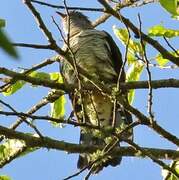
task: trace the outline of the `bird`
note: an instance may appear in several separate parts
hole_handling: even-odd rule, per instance
[[[61,71],[64,81],[64,83],[79,86],[79,84],[84,86],[90,83],[90,79],[83,76],[78,71],[78,67],[82,69],[100,82],[105,85],[117,84],[119,74],[121,71],[120,82],[125,82],[125,73],[122,67],[123,64],[121,52],[110,34],[105,31],[98,30],[94,28],[91,21],[82,13],[78,11],[68,11],[68,13],[57,12],[61,17],[63,30],[66,36],[66,40],[63,49],[69,52],[71,61],[74,62],[75,67],[67,61],[61,61]],[[112,127],[112,122],[115,113],[115,127],[118,127],[132,123],[132,115],[120,105],[116,105],[114,110],[114,104],[111,99],[99,91],[84,91],[80,92],[75,90],[69,93],[73,108],[73,110],[78,122],[88,123],[89,124],[98,126],[101,128]],[[76,166],[80,169],[87,167],[95,174],[99,173],[103,168],[109,165],[116,166],[120,164],[122,157],[107,157],[95,166],[94,163],[92,168],[89,166],[93,159],[88,153],[81,153]],[[107,145],[106,138],[96,134],[94,129],[81,127],[80,132],[80,144],[91,146],[95,145],[104,147]],[[127,102],[127,91],[121,91],[120,93],[124,96]],[[130,138],[127,134],[125,138]],[[130,136],[133,133],[129,132]]]

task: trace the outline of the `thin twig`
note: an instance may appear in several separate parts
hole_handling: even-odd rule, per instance
[[[50,46],[52,45],[46,45],[34,44],[20,43],[12,43],[13,46],[22,47],[28,48],[41,49],[48,49],[52,50],[54,49]]]
[[[16,122],[11,125],[10,128],[10,129],[14,129],[13,130],[17,128],[23,121],[23,120],[37,111],[44,106],[49,103],[48,99],[48,95],[47,97],[43,98],[40,102],[35,105],[28,111],[27,111],[26,115],[25,112],[23,115],[22,113],[23,119],[20,117],[20,118],[16,120]],[[11,112],[7,113],[5,113],[6,115],[10,115],[10,113],[12,114],[11,115],[14,113],[14,115],[16,115],[19,113],[17,112],[13,112],[13,113]],[[0,143],[3,139],[3,136],[0,136]],[[1,112],[1,114],[4,114],[4,113]],[[27,115],[29,116],[26,116]]]
[[[55,62],[56,62],[56,60],[52,58],[53,59],[49,59],[45,60],[42,62],[38,64],[33,66],[32,68],[26,70],[21,74],[25,74],[24,75],[32,72],[44,67],[48,65],[50,65]],[[16,82],[18,81],[13,78],[10,79],[8,79],[8,82],[2,86],[0,88],[1,89],[3,90],[0,90],[0,93],[1,91],[4,92],[12,85]]]
[[[152,161],[160,166],[164,169],[168,170],[169,171],[173,174],[178,178],[179,178],[179,174],[177,173],[175,169],[173,169],[162,161],[156,158],[149,152],[143,149],[135,143],[134,142],[130,140],[126,140],[127,143],[132,146],[137,150],[143,154],[144,154],[149,157]]]
[[[10,109],[15,113],[18,115],[16,116],[19,116],[22,120],[23,121],[33,129],[34,129],[34,130],[39,136],[39,137],[43,138],[42,134],[40,132],[37,128],[37,127],[32,124],[32,123],[27,121],[23,116],[19,115],[18,114],[18,113],[11,105],[4,102],[5,101],[0,100],[0,103],[4,105]]]
[[[65,40],[65,36],[64,38],[62,31],[54,19],[55,18],[52,18],[59,31],[66,46],[70,53],[72,61],[72,63],[77,80],[78,84],[79,97],[81,101],[81,105],[82,111],[83,122],[85,122],[85,111],[83,99],[82,95],[81,91],[82,93],[82,84],[80,74],[78,70],[76,58],[74,53],[73,52],[72,48],[70,46],[70,15],[68,9],[68,7],[66,3],[66,0],[64,0],[64,4],[66,12],[68,25],[67,30],[67,36]]]
[[[151,123],[152,124],[154,120],[154,115],[152,111],[153,97],[152,90],[153,92],[152,87],[152,82],[151,84],[152,79],[152,76],[150,71],[149,62],[147,56],[145,47],[143,39],[141,35],[142,29],[142,22],[139,14],[138,13],[139,24],[139,28],[140,32],[139,37],[140,37],[140,41],[143,51],[143,58],[146,65],[146,69],[148,77],[148,88],[149,86],[148,95],[148,101],[147,105],[148,111],[150,117]]]
[[[74,174],[67,177],[62,180],[68,180],[73,178],[79,175],[87,169],[89,169],[87,168],[91,165],[88,165],[86,166],[76,173],[74,173]]]
[[[103,12],[103,8],[93,8],[79,7],[71,7],[73,6],[69,7],[68,5],[68,9],[71,10],[77,10],[84,11],[99,12]],[[52,4],[39,1],[35,0],[31,0],[31,2],[39,4],[45,6],[51,7],[52,8],[63,9],[67,8],[64,6],[54,5]]]
[[[169,43],[168,39],[164,36],[163,37],[164,39],[167,44],[175,53],[175,54],[179,56],[179,54],[177,50]]]
[[[124,69],[127,62],[127,55],[129,46],[130,40],[131,37],[130,32],[127,26],[126,27],[126,28],[128,32],[128,37],[126,46],[125,50],[125,54],[124,61],[122,64],[121,68],[119,72],[117,81],[116,86],[116,92],[119,92],[120,88],[121,79],[124,73]],[[115,96],[114,102],[113,105],[114,103],[113,114],[112,126],[114,129],[116,122],[116,114],[117,100]]]

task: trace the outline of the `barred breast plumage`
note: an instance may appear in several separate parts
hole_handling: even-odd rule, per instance
[[[72,50],[71,59],[76,62],[77,66],[83,69],[91,75],[106,85],[117,82],[118,75],[121,69],[122,65],[122,59],[121,54],[117,46],[110,35],[104,31],[100,31],[92,28],[88,19],[83,15],[81,13],[72,11],[70,14],[70,30],[71,32],[69,41],[69,45],[64,48]],[[70,98],[71,98],[75,114],[79,122],[86,122],[103,127],[111,126],[113,117],[113,103],[109,98],[105,96],[99,91],[84,91],[79,95],[79,91],[75,91],[70,93]],[[106,144],[105,137],[99,137],[94,130],[90,129],[82,128],[81,129],[80,143],[88,145],[98,145],[105,146]],[[67,84],[73,84],[77,85],[78,83],[77,77],[73,67],[67,62],[63,60],[62,65],[62,72],[64,80]],[[128,124],[132,123],[132,118],[130,114],[121,106],[117,105],[115,113],[116,122],[116,126],[120,127],[120,126]],[[103,161],[92,169],[92,173],[97,173],[105,166],[111,165],[115,166],[119,164],[121,160],[121,157],[109,157],[104,161]],[[89,164],[93,160],[89,154],[80,154],[78,162],[78,168],[82,169]],[[80,76],[81,82],[84,85],[89,82],[86,78]],[[125,81],[125,74],[122,70],[122,75],[120,81]],[[127,92],[122,92],[126,97],[127,99]],[[63,19],[65,24],[67,19]],[[84,27],[85,23],[87,25]],[[66,27],[67,25],[63,25]]]

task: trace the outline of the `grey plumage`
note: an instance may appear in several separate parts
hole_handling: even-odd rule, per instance
[[[93,28],[90,22],[87,17],[80,13],[72,10],[69,14],[69,17],[61,13],[58,13],[62,16],[64,32],[65,31],[67,35],[69,33],[69,45],[64,48],[68,48],[69,46],[72,51],[75,58],[76,64],[98,80],[107,85],[117,82],[118,75],[121,69],[122,63],[122,57],[120,52],[117,46],[110,35],[104,31],[100,31]],[[85,121],[94,125],[100,125],[100,127],[104,127],[111,126],[113,117],[113,104],[110,99],[99,92],[86,92],[81,93],[82,98],[80,98],[79,93],[73,91],[70,95],[72,102],[75,114],[79,122]],[[81,129],[80,143],[88,145],[100,145],[105,146],[106,144],[105,137],[100,137],[96,135],[94,130],[82,128]],[[68,62],[64,61],[62,63],[62,72],[65,82],[69,84],[76,84],[78,83],[76,74],[72,66]],[[115,112],[116,122],[117,127],[130,124],[132,121],[131,115],[120,106],[118,105]],[[115,166],[119,164],[121,160],[121,157],[111,157],[107,157],[107,158],[92,169],[92,173],[97,173],[104,167],[110,165]],[[78,162],[78,168],[82,169],[89,164],[92,160],[90,154],[80,154]],[[81,78],[81,83],[85,85],[89,81],[85,78]],[[125,81],[125,74],[123,71],[120,81]],[[127,92],[120,92],[125,96],[127,97]],[[67,33],[68,28],[71,31]],[[82,118],[85,117],[85,120]]]

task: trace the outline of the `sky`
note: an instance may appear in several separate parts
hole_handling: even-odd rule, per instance
[[[19,180],[23,179],[30,180],[34,179],[53,180],[60,180],[76,172],[76,163],[78,158],[78,154],[68,154],[61,151],[41,149],[37,151],[15,160],[0,170],[0,175],[4,174],[8,175],[14,180]],[[45,38],[37,26],[32,15],[24,4],[19,0],[1,0],[0,18],[6,20],[6,31],[13,42],[18,42],[44,44],[48,43]],[[104,169],[99,175],[91,177],[91,180],[117,180],[115,179],[161,180],[161,168],[148,159],[132,158],[128,158],[124,157],[120,166],[114,168],[110,167]],[[178,98],[179,94],[178,89],[159,89],[153,91],[153,109],[156,120],[160,125],[179,137],[178,125],[177,125],[179,114],[178,108],[179,104]],[[157,3],[138,8],[125,8],[121,13],[137,25],[139,24],[137,16],[139,12],[142,20],[142,30],[147,33],[147,29],[154,25],[161,24],[169,28],[179,29],[179,25],[177,21],[172,19],[168,13]],[[30,68],[33,64],[37,64],[46,59],[55,55],[53,51],[22,48],[17,48],[21,59],[15,60],[0,50],[0,67],[4,67],[18,71],[22,68]],[[0,96],[3,100],[9,103],[19,111],[25,111],[38,102],[41,98],[47,94],[49,89],[40,87],[36,88],[26,85],[22,90],[9,97]],[[146,127],[142,126],[134,129],[134,139],[137,144],[148,147],[169,148],[177,149],[176,147]],[[71,126],[67,126],[63,128],[56,128],[48,123],[37,121],[36,124],[40,130],[44,135],[69,142],[78,143],[79,135],[79,129]],[[56,10],[36,5],[49,29],[53,34],[59,45],[61,45],[60,36],[58,31],[52,21],[51,16],[55,17],[58,22],[59,20],[55,13]],[[151,68],[152,75],[152,79],[173,78],[179,78],[179,73],[177,70],[169,69],[162,70],[157,68]],[[147,115],[147,90],[137,90],[134,103],[133,105]],[[124,48],[116,38],[112,30],[112,26],[123,27],[121,23],[112,18],[107,21],[96,29],[108,31],[112,35],[124,55]],[[85,0],[72,1],[67,1],[68,5],[86,7],[101,7],[95,0]],[[7,126],[16,120],[14,117],[1,117],[0,124]],[[48,72],[55,72],[59,71],[57,63],[41,70]],[[85,12],[91,20],[94,20],[101,14],[97,13]],[[49,114],[49,105],[38,112],[38,114],[45,115]],[[156,55],[156,51],[149,47],[148,56],[153,57]],[[18,130],[23,131],[33,132],[30,128],[26,128],[23,124]],[[51,0],[45,2],[63,5],[63,1]],[[79,176],[72,179],[76,180],[81,179],[88,173],[84,172]],[[70,112],[71,108],[69,103],[66,104],[66,115]],[[144,80],[148,78],[145,70],[140,79]],[[177,48],[177,40],[170,41]]]

